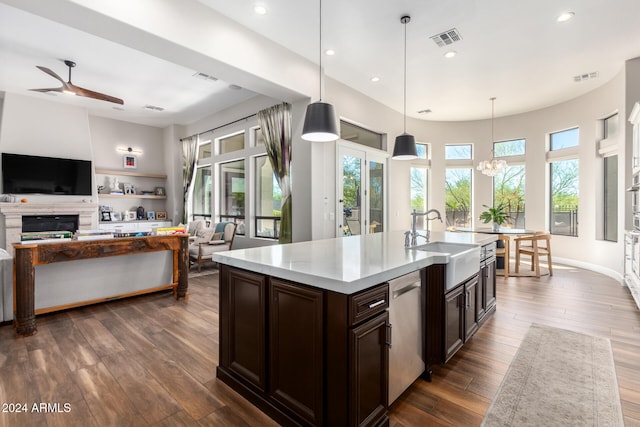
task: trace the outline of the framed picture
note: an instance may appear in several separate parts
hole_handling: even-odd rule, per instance
[[[155,190],[155,195],[162,196],[166,195],[165,188],[163,187],[156,187]]]
[[[111,216],[112,216],[112,221],[122,221],[122,216],[120,212],[113,212]]]
[[[132,184],[125,184],[127,183],[123,184],[124,190],[124,194],[128,194],[132,195],[136,194],[135,190],[135,186]]]
[[[155,212],[153,211],[147,211],[147,220],[155,220],[156,218]]]
[[[137,159],[135,155],[127,154],[126,153],[123,157],[123,167],[126,168],[137,168]]]
[[[125,211],[125,216],[124,220],[127,221],[137,220],[136,219],[136,211]]]
[[[110,221],[112,220],[111,216],[111,212],[107,211],[102,211],[100,220],[103,221]]]
[[[158,220],[166,220],[167,218],[167,214],[168,213],[159,211],[160,212],[155,212],[155,219]]]

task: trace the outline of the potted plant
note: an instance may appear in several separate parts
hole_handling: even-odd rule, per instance
[[[494,207],[490,207],[486,205],[482,205],[488,209],[481,213],[479,219],[483,221],[486,224],[490,222],[492,223],[492,230],[497,231],[502,224],[509,222],[509,218],[507,213],[503,204],[498,205],[500,206]]]

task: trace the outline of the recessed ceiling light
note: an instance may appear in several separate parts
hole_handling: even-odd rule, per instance
[[[380,80],[381,79],[377,76],[373,76],[375,77],[371,77],[370,81],[376,83],[374,82],[379,82]]]
[[[162,107],[160,107],[152,105],[146,105],[142,107],[144,110],[153,111],[162,111],[165,109]]]
[[[263,15],[267,14],[268,10],[266,6],[262,4],[257,4],[255,5],[254,6],[254,11],[256,14]]]
[[[570,20],[575,16],[575,13],[573,12],[564,12],[557,17],[557,22],[561,22],[560,23],[569,21]]]
[[[331,56],[335,55],[335,51],[332,49],[328,49],[324,51],[327,56]]]
[[[449,51],[444,54],[445,59],[446,58],[453,58],[458,53],[455,51]]]

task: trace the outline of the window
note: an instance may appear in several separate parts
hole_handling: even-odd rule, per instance
[[[464,227],[468,227],[472,226],[471,216],[472,174],[472,169],[447,168],[445,174],[445,184],[446,188],[445,193],[446,215],[447,226]]]
[[[244,132],[237,134],[217,139],[216,142],[217,154],[224,154],[242,150],[245,148],[245,136]]]
[[[468,160],[472,159],[472,144],[455,145],[451,145],[447,144],[445,147],[445,160]]]
[[[255,191],[256,202],[255,213],[256,222],[255,229],[255,237],[272,238],[277,239],[279,236],[282,197],[279,185],[275,177],[271,163],[267,156],[260,156],[255,158],[255,181],[256,179]]]
[[[526,153],[525,147],[526,143],[524,139],[520,139],[516,140],[512,140],[499,142],[494,142],[494,157],[505,157],[512,156],[525,155]]]
[[[353,124],[340,120],[340,138],[349,141],[377,149],[383,150],[384,140],[383,135]]]
[[[425,159],[425,161],[428,157],[428,149],[427,144],[421,143],[416,143],[417,155],[418,159]]]
[[[502,204],[506,209],[509,219],[509,225],[513,228],[525,229],[525,165],[513,165],[507,167],[504,171],[493,178],[494,190],[494,206],[498,206]]]
[[[578,202],[579,164],[578,159],[569,159],[567,160],[554,161],[550,163],[551,203],[551,208],[550,229],[552,234],[556,234],[574,236],[578,236]]]
[[[415,210],[418,212],[427,212],[427,167],[411,167],[410,176],[411,181],[410,183],[411,201],[410,199],[411,206],[411,210]],[[425,228],[425,217],[418,217],[416,221],[420,221],[420,228]]]
[[[599,151],[603,158],[603,239],[609,241],[618,242],[618,174],[617,135],[619,123],[618,114],[615,114],[603,120],[603,139],[599,144]]]
[[[212,157],[211,144],[211,140],[207,140],[205,141],[199,141],[197,158],[198,160],[203,159],[207,159]]]
[[[220,187],[221,201],[220,211],[220,221],[231,221],[244,226],[245,214],[245,160],[238,160],[220,164]],[[244,227],[238,227],[236,234],[244,235]]]
[[[212,184],[211,165],[207,165],[196,169],[192,195],[191,198],[191,205],[192,209],[191,216],[194,219],[211,219],[211,205]]]
[[[577,147],[579,143],[579,128],[575,128],[550,134],[550,150],[553,151],[559,150],[572,147]]]

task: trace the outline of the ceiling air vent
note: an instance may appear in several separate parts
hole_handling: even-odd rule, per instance
[[[214,82],[218,80],[216,77],[200,72],[196,72],[198,73],[193,74],[193,77],[207,81],[211,81]]]
[[[574,76],[573,78],[574,82],[579,82],[595,78],[599,77],[598,76],[598,72],[590,72],[592,73],[587,73],[579,75]]]
[[[440,47],[444,47],[452,44],[461,40],[462,38],[460,34],[457,29],[453,28],[437,35],[429,37]]]

